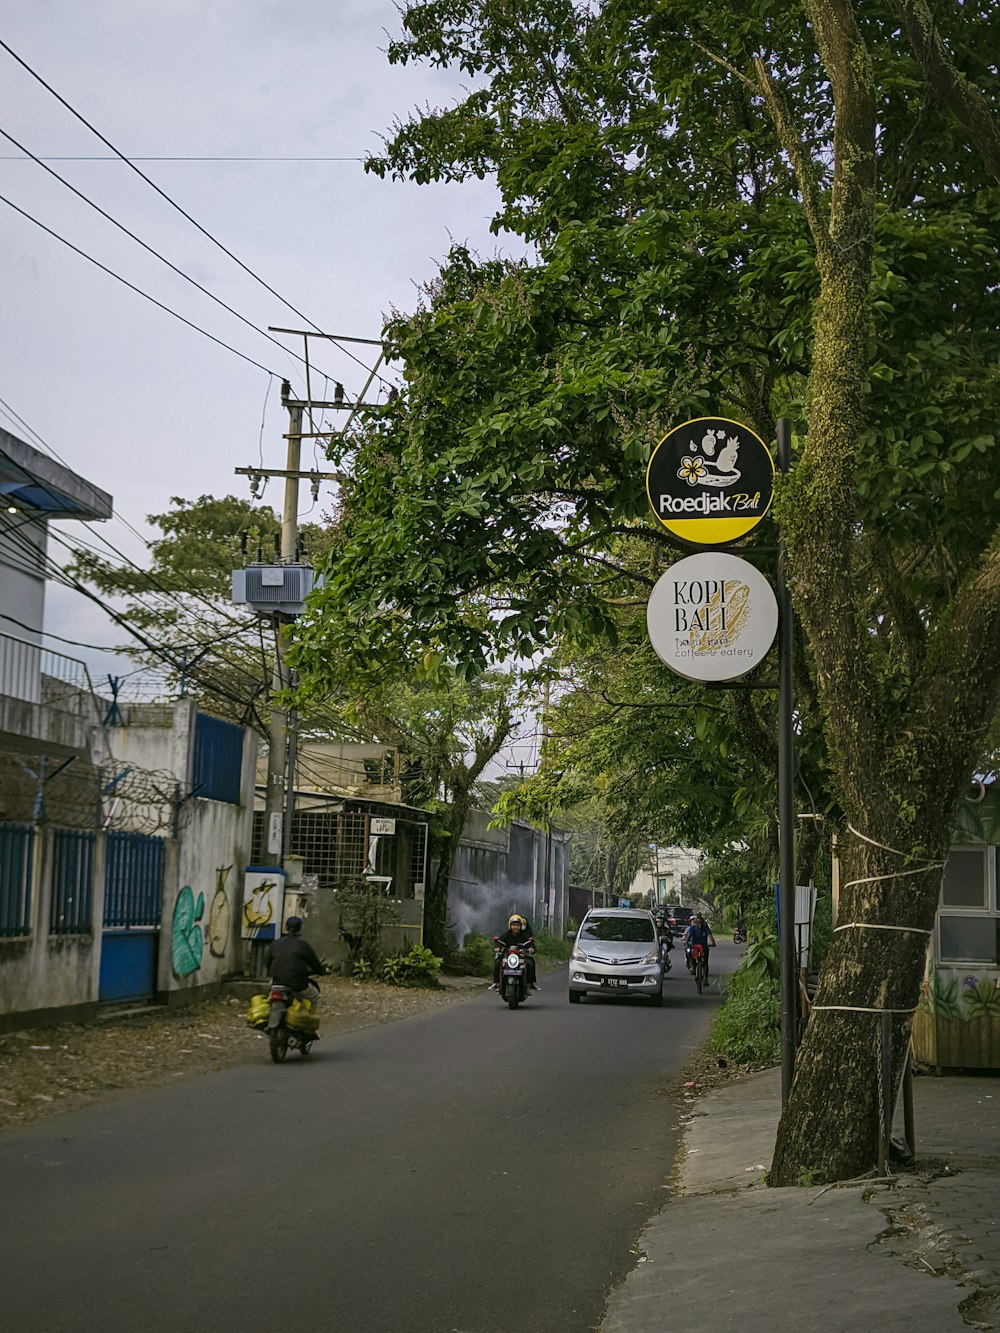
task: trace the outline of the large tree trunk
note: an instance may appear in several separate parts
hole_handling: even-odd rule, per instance
[[[937,820],[937,846],[917,857],[905,852],[913,833],[896,821],[868,821],[864,839],[850,828],[845,831],[841,863],[844,876],[837,926],[797,1061],[790,1099],[781,1120],[769,1181],[775,1185],[797,1184],[804,1178],[827,1180],[854,1178],[874,1168],[881,1134],[880,1061],[883,1015],[888,1015],[892,1036],[891,1068],[881,1072],[897,1090],[914,1010],[917,1004],[948,845],[947,824],[951,802]]]
[[[779,501],[794,601],[808,636],[825,717],[834,777],[847,822],[842,861],[845,870],[838,926],[798,1060],[790,1098],[782,1116],[770,1179],[776,1185],[796,1184],[806,1174],[841,1180],[869,1171],[877,1158],[879,1139],[879,1056],[883,1013],[892,1021],[892,1083],[898,1082],[939,896],[942,869],[962,793],[966,789],[1000,685],[1000,546],[995,540],[976,570],[957,591],[947,619],[930,627],[906,690],[888,683],[862,608],[886,571],[869,569],[855,520],[854,456],[864,419],[865,333],[873,229],[875,101],[867,56],[848,0],[806,0],[837,106],[835,182],[828,229],[812,214],[822,288],[816,310],[808,437],[802,457]]]
[[[446,951],[448,926],[448,904],[451,873],[461,836],[471,804],[469,795],[455,796],[444,814],[433,817],[438,827],[431,835],[427,861],[434,867],[430,881],[425,887],[423,943],[437,955],[443,957]]]

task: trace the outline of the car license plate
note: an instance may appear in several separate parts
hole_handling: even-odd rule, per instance
[[[627,979],[623,978],[602,978],[601,986],[612,987],[627,987],[628,983]]]

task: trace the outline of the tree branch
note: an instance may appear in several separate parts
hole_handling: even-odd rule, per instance
[[[815,164],[805,149],[801,135],[794,124],[791,111],[784,97],[773,82],[766,64],[762,58],[756,57],[754,62],[757,73],[759,89],[768,108],[779,139],[791,162],[801,192],[803,209],[818,256],[827,257],[830,249],[830,230],[823,213],[816,177]]]
[[[947,107],[966,131],[972,144],[980,154],[989,172],[1000,180],[1000,128],[989,103],[980,88],[955,67],[944,46],[926,0],[890,0],[890,6],[898,15],[930,90],[937,99]]]

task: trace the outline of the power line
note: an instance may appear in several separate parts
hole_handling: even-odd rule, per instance
[[[239,351],[154,298],[122,277],[76,246],[5,197],[0,194],[0,202],[6,203],[10,207],[54,238],[107,274],[178,320],[245,361],[268,374],[276,374],[265,366]]]
[[[79,520],[100,542],[152,585],[149,591],[138,590],[131,594],[142,606],[141,597],[155,591],[171,599],[189,616],[193,614],[190,606],[181,599],[186,595],[203,603],[212,613],[216,620],[223,619],[234,625],[249,625],[233,614],[223,611],[198,588],[193,585],[187,593],[165,587],[151,571],[143,569],[118,548],[95,527],[91,520]],[[36,485],[45,487],[45,482],[0,446],[0,454],[21,469]],[[60,533],[50,530],[50,536],[62,546],[76,554],[78,548]],[[78,537],[77,544],[102,560],[103,554]],[[154,612],[158,608],[145,606],[145,610]],[[151,544],[146,542],[147,550]]]
[[[319,330],[318,326],[281,295],[218,240],[179,205],[148,176],[143,172],[49,84],[1,38],[0,46],[38,82],[97,137],[115,156],[123,161],[167,202],[250,276],[285,306],[305,321],[314,329]]]
[[[0,410],[37,442],[39,447],[68,467],[72,466],[40,434],[4,400],[0,397]],[[122,515],[116,511],[112,514],[112,521],[117,521],[139,540],[148,552],[152,550],[152,542]],[[98,529],[93,529],[104,545],[136,570],[147,574],[155,585],[155,578],[147,571],[142,571],[138,565],[116,547]],[[94,528],[91,520],[78,520],[89,528]],[[28,469],[24,469],[34,482],[39,480]],[[273,377],[269,377],[268,392],[269,392]],[[262,413],[261,440],[263,433],[263,415]],[[212,605],[206,598],[207,605]],[[267,398],[265,394],[265,410]],[[192,584],[192,592],[196,591]]]
[[[118,162],[124,160],[128,163],[139,161],[178,162],[364,162],[364,157],[306,156],[211,156],[131,155],[125,160],[122,155],[46,155],[36,160],[47,161],[95,161]],[[18,155],[0,155],[0,160],[19,161],[24,159]]]
[[[235,694],[224,685],[201,672],[196,674],[197,663],[187,663],[177,660],[173,654],[147,637],[145,633],[130,623],[127,618],[116,611],[100,597],[45,555],[40,561],[46,573],[59,575],[57,581],[79,592],[100,607],[110,619],[134,638],[150,653],[164,662],[176,672],[183,672],[197,683],[243,708],[248,707],[248,700]],[[36,559],[40,554],[37,549],[15,535],[13,541]],[[246,677],[260,687],[254,693],[254,699],[266,686],[266,682],[260,682],[244,670]],[[253,698],[249,706],[253,706]]]
[[[301,361],[305,359],[288,349],[270,334],[253,323],[139,237],[43,161],[1,127],[0,134],[24,153],[86,204],[179,276],[250,328],[276,346],[283,352]]]

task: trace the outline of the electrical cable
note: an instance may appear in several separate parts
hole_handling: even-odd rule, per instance
[[[101,263],[4,196],[0,194],[0,202],[4,203],[99,269],[183,323],[250,364],[268,374],[276,374],[265,366],[231,346],[156,299]]]
[[[4,612],[0,612],[0,619],[10,622],[28,633],[37,633],[47,638],[51,638],[68,645],[84,648],[92,651],[105,652],[111,654],[119,655],[123,650],[119,647],[110,647],[97,645],[68,638],[50,631],[40,630]]]
[[[147,243],[44,162],[0,127],[0,135],[17,147],[86,204],[179,276],[250,328],[287,354],[304,363],[304,359],[288,349],[268,332],[260,328],[225,302]]]
[[[0,408],[5,409],[5,414],[36,441],[39,447],[67,467],[71,466],[49,443],[4,400],[0,397]],[[120,523],[141,542],[148,551],[152,550],[152,542],[122,515],[116,511],[112,516],[112,520]],[[111,544],[107,538],[100,534],[102,542],[137,570],[141,568]],[[93,521],[78,520],[91,526]],[[273,378],[269,377],[269,386]],[[10,455],[4,453],[9,459]]]
[[[286,307],[291,310],[319,333],[320,328],[260,277],[200,224],[102,134],[5,42],[0,38],[0,47],[4,50],[53,96],[77,119],[82,123],[118,158],[125,163],[166,201],[250,276]]]
[[[79,522],[88,528],[98,540],[134,570],[148,580],[156,591],[173,600],[190,616],[191,608],[181,599],[185,594],[163,586],[152,572],[143,569],[118,548],[94,526],[93,520],[80,519]],[[232,624],[240,623],[237,617],[222,610],[192,584],[190,591],[186,595],[204,603],[216,619],[221,618]],[[38,486],[45,487],[45,481],[22,464],[0,446],[0,456],[5,457]],[[50,536],[70,551],[75,551],[73,544],[59,533],[50,530]],[[78,544],[99,558],[103,558],[102,554],[77,537]],[[137,592],[130,595],[139,599],[145,594]],[[138,534],[149,550],[152,545]],[[157,608],[146,607],[147,611]]]
[[[170,156],[130,155],[126,162],[146,161],[175,162],[365,162],[364,157],[303,156]],[[36,160],[47,161],[97,161],[118,162],[124,159],[120,154],[115,156],[103,155],[46,155]],[[24,159],[16,155],[0,155],[0,160],[19,161]]]
[[[45,555],[40,562],[43,570],[58,582],[79,592],[100,607],[111,620],[138,641],[146,651],[163,661],[175,671],[185,670],[189,677],[199,684],[198,678],[191,667],[178,662],[171,652],[156,643],[96,594]],[[246,699],[236,696],[226,687],[202,672],[200,684],[241,707],[246,705]],[[24,542],[15,534],[12,541],[37,559],[40,554],[36,548]]]

